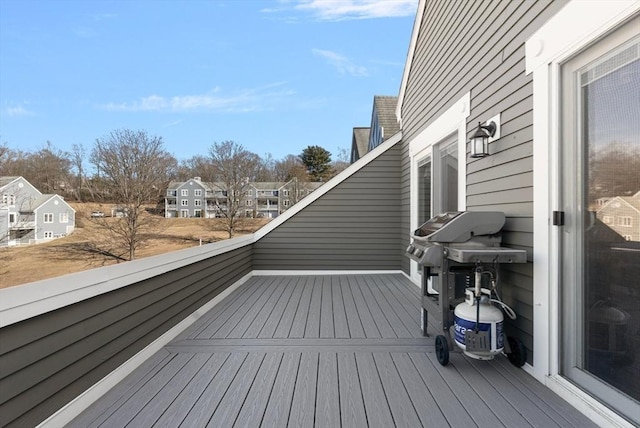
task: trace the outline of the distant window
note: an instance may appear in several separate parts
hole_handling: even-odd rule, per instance
[[[197,199],[195,200],[194,201],[194,205],[197,206],[202,206],[202,200],[198,199]]]
[[[53,213],[45,213],[44,216],[44,223],[53,223]]]
[[[69,219],[68,217],[68,213],[64,212],[66,213],[59,213],[59,223],[68,223]]]
[[[10,213],[9,216],[9,223],[11,224],[16,223],[16,214],[14,213]]]
[[[188,206],[189,204],[189,200],[187,199],[182,199],[181,202],[181,206]]]
[[[618,218],[618,225],[620,226],[627,227],[631,227],[632,225],[632,217],[628,216],[621,216],[619,217]]]
[[[251,200],[246,200],[246,205],[248,206],[252,206],[252,202],[254,201]]]
[[[44,234],[44,238],[53,238],[53,232],[51,231],[45,231]]]
[[[187,210],[181,210],[180,213],[180,217],[187,218],[189,217],[189,211]]]
[[[290,205],[290,201],[288,200],[284,200],[283,203],[284,206],[288,206]]]
[[[633,239],[634,238],[630,235],[624,235],[624,239],[627,241],[632,241]]]
[[[283,190],[283,195],[284,197],[288,197],[290,192],[288,191],[290,190]]]
[[[610,216],[604,216],[603,218],[603,222],[606,224],[612,224],[613,222],[613,218]]]
[[[202,216],[201,211],[200,209],[196,209],[195,211],[194,209],[194,217],[199,218],[203,217]]]
[[[194,196],[198,197],[202,196],[202,189],[195,189],[194,192]]]
[[[181,196],[188,196],[189,194],[189,193],[188,189],[182,189],[181,192]]]

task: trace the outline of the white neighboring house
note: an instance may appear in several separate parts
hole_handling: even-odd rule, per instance
[[[54,194],[43,194],[32,185],[24,177],[8,176],[0,177],[0,246],[37,243],[68,235],[74,231],[75,225],[75,211],[61,196]]]

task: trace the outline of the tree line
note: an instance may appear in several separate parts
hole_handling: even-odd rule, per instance
[[[330,152],[320,146],[308,146],[298,155],[289,155],[280,160],[274,160],[271,155],[261,157],[233,141],[214,142],[208,149],[208,153],[179,161],[167,151],[161,137],[151,135],[141,130],[118,129],[95,141],[90,150],[81,145],[73,145],[70,152],[59,150],[50,143],[35,152],[12,150],[6,144],[0,144],[0,176],[22,176],[43,193],[56,193],[70,200],[81,202],[108,202],[118,204],[126,215],[118,219],[95,218],[91,219],[104,229],[106,240],[90,243],[87,251],[96,252],[120,260],[133,260],[138,249],[158,225],[158,219],[146,214],[146,206],[162,204],[170,181],[184,181],[196,177],[219,185],[227,194],[225,209],[221,211],[227,232],[231,238],[242,215],[241,202],[250,182],[286,182],[296,179],[300,182],[313,181],[325,182],[348,166],[343,154],[340,160],[332,161]]]
[[[111,184],[121,188],[121,183],[109,183],[109,172],[113,174],[113,168],[130,169],[136,165],[125,165],[118,161],[132,155],[131,151],[140,151],[139,155],[149,157],[145,160],[153,166],[160,187],[155,195],[150,194],[147,203],[161,203],[168,183],[172,181],[185,181],[196,176],[205,181],[214,182],[225,181],[225,174],[232,170],[250,181],[263,182],[287,182],[294,178],[300,181],[326,182],[349,165],[346,150],[342,149],[334,161],[329,151],[319,146],[308,146],[298,155],[290,154],[279,160],[274,159],[271,154],[260,156],[246,149],[240,144],[233,141],[214,142],[207,149],[207,153],[179,160],[166,150],[162,138],[150,135],[144,131],[122,129],[112,131],[109,135],[99,138],[88,148],[81,144],[74,144],[70,151],[59,150],[50,141],[35,152],[9,148],[8,143],[0,143],[0,176],[23,176],[43,193],[55,193],[64,196],[66,200],[81,202],[105,202],[120,203],[119,194],[111,189]],[[154,148],[153,152],[144,154],[150,147]]]

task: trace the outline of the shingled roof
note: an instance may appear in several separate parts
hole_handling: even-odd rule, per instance
[[[351,158],[351,163],[355,162],[363,156],[368,152],[368,144],[370,132],[370,128],[366,127],[353,127],[352,145]]]
[[[388,139],[400,130],[399,124],[396,118],[395,111],[398,100],[398,96],[386,96],[376,95],[374,98],[374,102],[375,110],[377,113],[380,126],[382,126],[384,130],[384,140]]]

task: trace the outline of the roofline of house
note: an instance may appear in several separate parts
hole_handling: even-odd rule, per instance
[[[402,128],[402,105],[411,68],[418,37],[426,4],[426,0],[419,0],[415,19],[406,60],[401,82],[395,114],[396,114],[396,118],[401,128]]]

